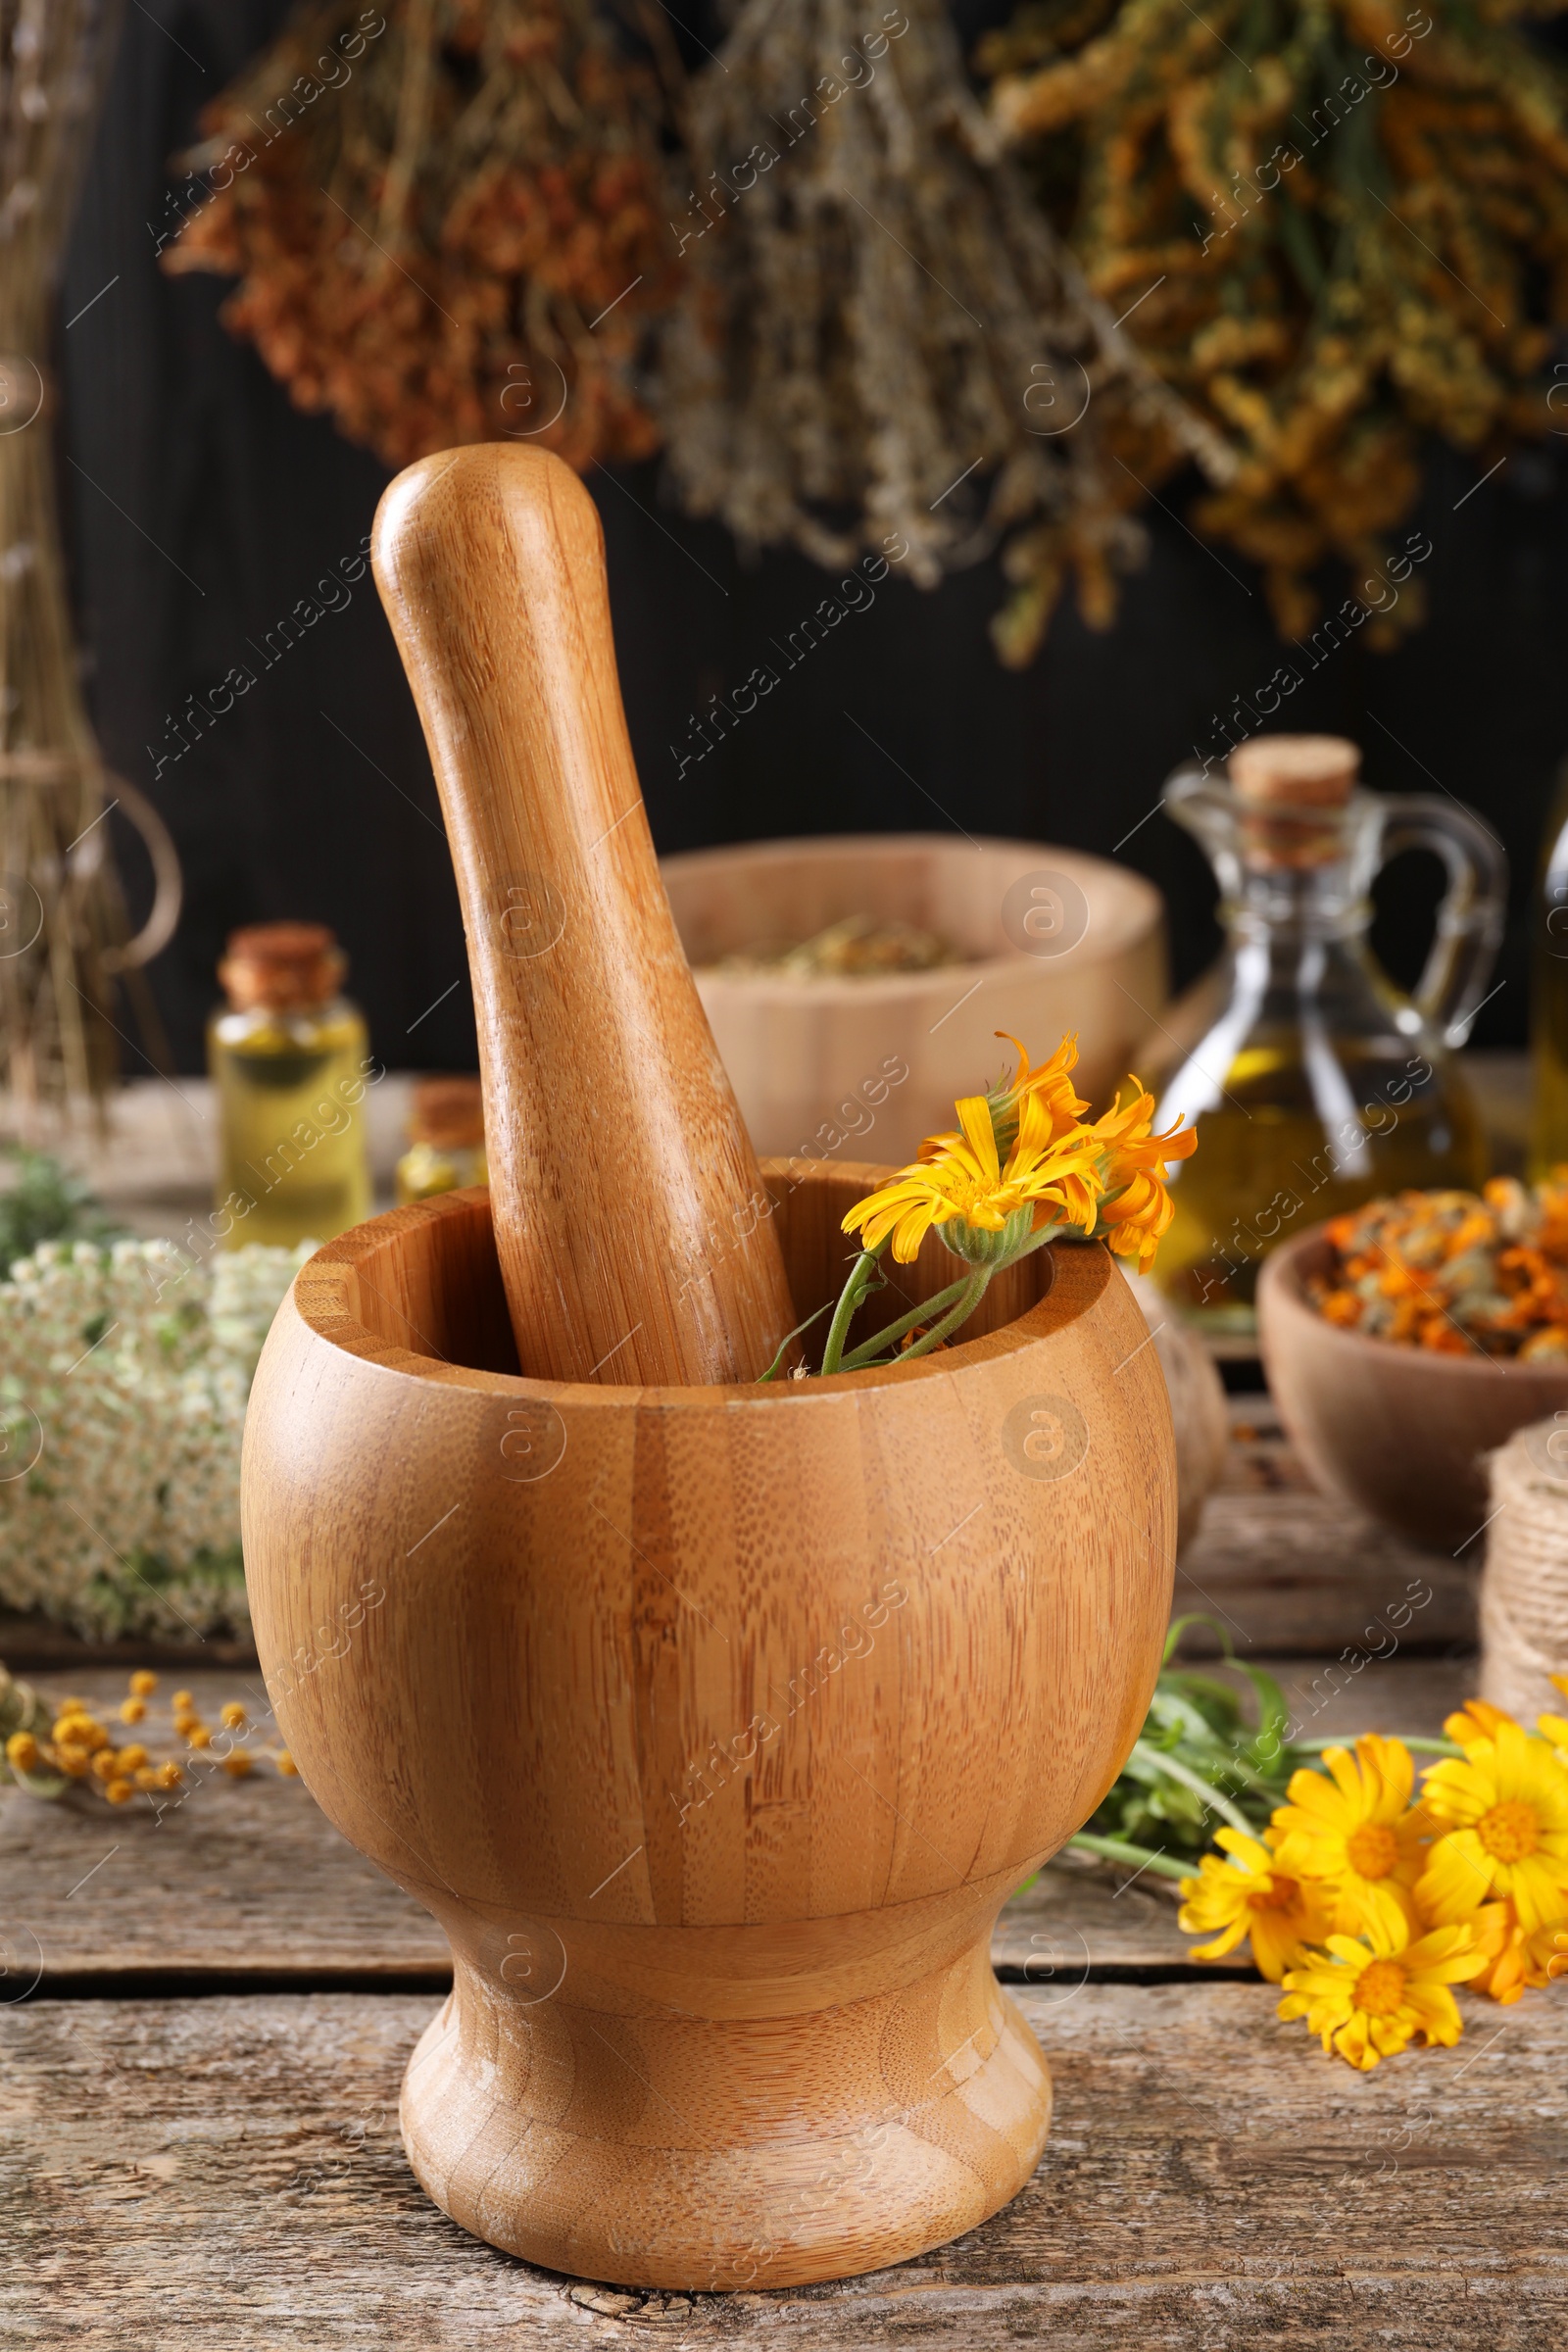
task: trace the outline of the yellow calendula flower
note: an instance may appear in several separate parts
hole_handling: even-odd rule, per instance
[[[1079,1059],[1076,1034],[1064,1036],[1055,1054],[1045,1063],[1032,1070],[1025,1046],[1010,1033],[999,1031],[994,1034],[1015,1047],[1019,1064],[1012,1076],[1001,1082],[987,1097],[999,1152],[1008,1152],[1016,1138],[1022,1102],[1033,1097],[1049,1117],[1053,1140],[1058,1140],[1079,1126],[1090,1106],[1076,1092],[1070,1076]],[[926,1139],[917,1155],[922,1161],[939,1155],[946,1148],[963,1139],[952,1133]]]
[[[1184,1900],[1177,1922],[1186,1934],[1214,1934],[1211,1943],[1193,1947],[1196,1959],[1221,1959],[1249,1937],[1254,1962],[1265,1979],[1278,1984],[1303,1946],[1322,1937],[1330,1923],[1317,1891],[1285,1871],[1265,1843],[1223,1826],[1214,1838],[1228,1859],[1204,1854],[1197,1877],[1184,1878],[1179,1885]]]
[[[1356,1740],[1354,1751],[1331,1747],[1322,1756],[1327,1775],[1306,1768],[1296,1772],[1289,1783],[1287,1803],[1272,1816],[1280,1866],[1324,1886],[1336,1932],[1354,1936],[1378,1920],[1390,1934],[1418,1925],[1412,1890],[1423,1870],[1432,1825],[1420,1810],[1411,1808],[1415,1764],[1401,1741],[1369,1735]]]
[[[1287,1991],[1277,2010],[1284,2021],[1303,2017],[1324,2046],[1364,2072],[1406,2047],[1412,2038],[1447,2047],[1459,2039],[1462,2025],[1450,1985],[1478,1975],[1486,1964],[1467,1925],[1443,1926],[1409,1941],[1401,1919],[1397,1935],[1374,1926],[1365,1939],[1331,1935],[1325,1950],[1309,1952],[1283,1980]]]
[[[1478,1741],[1493,1740],[1501,1724],[1514,1724],[1515,1718],[1482,1698],[1474,1697],[1465,1702],[1463,1706],[1446,1719],[1444,1728],[1446,1736],[1461,1747],[1467,1749]]]
[[[1102,1197],[1099,1220],[1113,1253],[1137,1256],[1144,1273],[1152,1265],[1159,1242],[1174,1217],[1174,1204],[1163,1180],[1166,1163],[1187,1157],[1197,1147],[1197,1130],[1152,1132],[1154,1098],[1130,1077],[1134,1098],[1124,1111],[1119,1092],[1112,1108],[1090,1129],[1101,1153],[1097,1174]]]
[[[1046,1098],[1031,1093],[1020,1103],[1017,1135],[1003,1166],[987,1097],[966,1098],[956,1104],[962,1135],[943,1139],[939,1153],[902,1169],[892,1182],[855,1205],[842,1222],[845,1232],[860,1231],[862,1249],[873,1250],[891,1233],[894,1258],[902,1263],[913,1262],[927,1232],[935,1225],[954,1253],[976,1265],[1004,1261],[1026,1242],[1044,1206],[1067,1214],[1066,1179],[1090,1176],[1097,1152],[1084,1130],[1075,1129],[1057,1139]],[[1096,1199],[1087,1193],[1076,1201],[1073,1220],[1092,1230]]]
[[[1471,1741],[1462,1758],[1442,1760],[1425,1775],[1422,1803],[1440,1832],[1415,1891],[1423,1915],[1442,1921],[1465,1920],[1489,1900],[1508,1899],[1525,1934],[1568,1916],[1568,1769],[1546,1740],[1531,1736],[1509,1719],[1501,1720],[1493,1738]]]
[[[1512,2005],[1527,1986],[1543,1988],[1568,1975],[1568,1922],[1551,1922],[1528,1932],[1520,1926],[1510,1901],[1485,1905],[1468,1921],[1487,1965],[1471,1982],[1472,1990],[1488,1995],[1500,2005]]]
[[[1538,1716],[1538,1728],[1542,1736],[1560,1751],[1568,1752],[1568,1716],[1552,1713]],[[1568,1677],[1554,1675],[1549,1678],[1556,1689],[1568,1698]]]

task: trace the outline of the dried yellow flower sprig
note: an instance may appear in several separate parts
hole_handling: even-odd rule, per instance
[[[1460,1982],[1505,2005],[1568,1973],[1568,1716],[1544,1714],[1534,1735],[1488,1701],[1473,1699],[1445,1724],[1449,1753],[1427,1767],[1417,1793],[1414,1761],[1406,1741],[1370,1735],[1323,1753],[1324,1770],[1299,1769],[1259,1840],[1221,1829],[1196,1876],[1181,1880],[1183,1930],[1212,1937],[1195,1956],[1215,1960],[1249,1942],[1260,1972],[1283,1986],[1282,2019],[1304,2018],[1325,2046],[1364,2072],[1415,2040],[1450,2045],[1463,2029],[1451,1986]]]
[[[61,1797],[74,1785],[116,1806],[130,1802],[139,1792],[152,1799],[182,1785],[186,1771],[174,1756],[155,1757],[140,1739],[121,1745],[111,1725],[94,1715],[87,1700],[73,1695],[58,1702],[51,1721],[30,1687],[7,1679],[0,1694],[0,1723],[20,1711],[26,1719],[5,1738],[4,1755],[12,1780],[28,1793],[45,1798]],[[214,1730],[200,1717],[190,1691],[176,1690],[171,1698],[171,1728],[192,1756],[206,1755],[229,1779],[249,1778],[260,1758],[270,1761],[281,1777],[297,1777],[297,1768],[286,1748],[254,1745],[247,1710],[239,1700],[222,1704],[219,1737],[227,1740],[226,1747],[213,1753]],[[143,1723],[159,1677],[145,1669],[129,1676],[126,1695],[118,1708],[119,1721],[127,1728]],[[5,1708],[6,1692],[24,1696]]]
[[[1356,567],[1348,585],[1372,617],[1368,639],[1385,644],[1421,614],[1418,593],[1392,604],[1372,583],[1390,531],[1410,515],[1421,489],[1423,441],[1433,434],[1475,454],[1479,472],[1516,441],[1556,427],[1548,406],[1551,329],[1568,319],[1568,76],[1513,26],[1520,14],[1554,14],[1563,0],[1498,0],[1478,11],[1449,0],[1299,0],[1261,10],[1231,0],[1194,11],[1185,0],[1026,0],[1008,27],[982,44],[981,65],[997,76],[992,113],[1036,167],[1042,196],[1070,229],[1090,278],[1172,389],[1239,446],[1241,464],[1230,485],[1194,503],[1196,526],[1260,564],[1280,632],[1300,639],[1317,618],[1311,574],[1330,556]]]

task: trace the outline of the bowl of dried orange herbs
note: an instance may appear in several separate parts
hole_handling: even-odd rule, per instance
[[[1259,1288],[1259,1338],[1271,1391],[1293,1441],[1317,1482],[1415,1540],[1463,1555],[1479,1536],[1489,1511],[1484,1457],[1518,1429],[1568,1405],[1568,1167],[1530,1188],[1511,1177],[1493,1178],[1481,1192],[1414,1191],[1377,1200],[1305,1232],[1267,1258]]]

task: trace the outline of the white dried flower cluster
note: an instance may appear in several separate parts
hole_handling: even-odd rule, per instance
[[[178,1636],[248,1624],[239,1543],[239,1457],[245,1402],[263,1340],[292,1277],[315,1244],[292,1250],[249,1245],[204,1265],[169,1242],[124,1240],[110,1245],[47,1243],[15,1263],[0,1290],[0,1601],[67,1621],[92,1639],[135,1630]]]

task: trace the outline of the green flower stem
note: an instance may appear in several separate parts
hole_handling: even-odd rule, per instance
[[[1163,1855],[1130,1842],[1081,1832],[1068,1838],[1064,1850],[1079,1850],[1100,1858],[1136,1865],[1157,1876],[1177,1882],[1196,1874],[1193,1867],[1173,1862]]]
[[[839,1299],[824,1347],[821,1371],[823,1377],[841,1370],[840,1355],[854,1316],[868,1291],[882,1253],[891,1238],[890,1234],[872,1250],[861,1251],[855,1263]]]
[[[887,1360],[904,1363],[929,1352],[942,1344],[949,1334],[961,1327],[975,1309],[989,1285],[994,1268],[980,1268],[964,1283],[956,1302],[933,1327],[911,1346]],[[924,1303],[924,1313],[930,1313],[931,1301]]]
[[[828,1309],[825,1304],[788,1333],[780,1344],[777,1353],[767,1369],[758,1376],[759,1384],[776,1379],[782,1365],[784,1357],[793,1341],[818,1321]]]
[[[1235,1805],[1199,1773],[1180,1763],[1172,1756],[1139,1739],[1131,1753],[1147,1766],[1156,1769],[1197,1794],[1231,1826],[1250,1838],[1257,1837],[1257,1830]]]
[[[839,1364],[838,1370],[850,1370],[859,1368],[902,1338],[905,1333],[954,1303],[969,1286],[971,1277],[966,1273],[932,1298],[907,1310],[871,1339],[858,1344]]]
[[[1271,1777],[1258,1771],[1236,1754],[1227,1754],[1223,1760],[1223,1770],[1244,1781],[1257,1795],[1268,1798],[1274,1805],[1285,1802],[1285,1784],[1277,1776]],[[1290,1745],[1282,1742],[1282,1753]]]
[[[1399,1734],[1387,1736],[1396,1739],[1412,1752],[1446,1757],[1461,1757],[1465,1751],[1456,1743],[1444,1738]],[[1355,1735],[1315,1736],[1286,1742],[1288,1750],[1320,1754],[1330,1748],[1353,1748]]]

